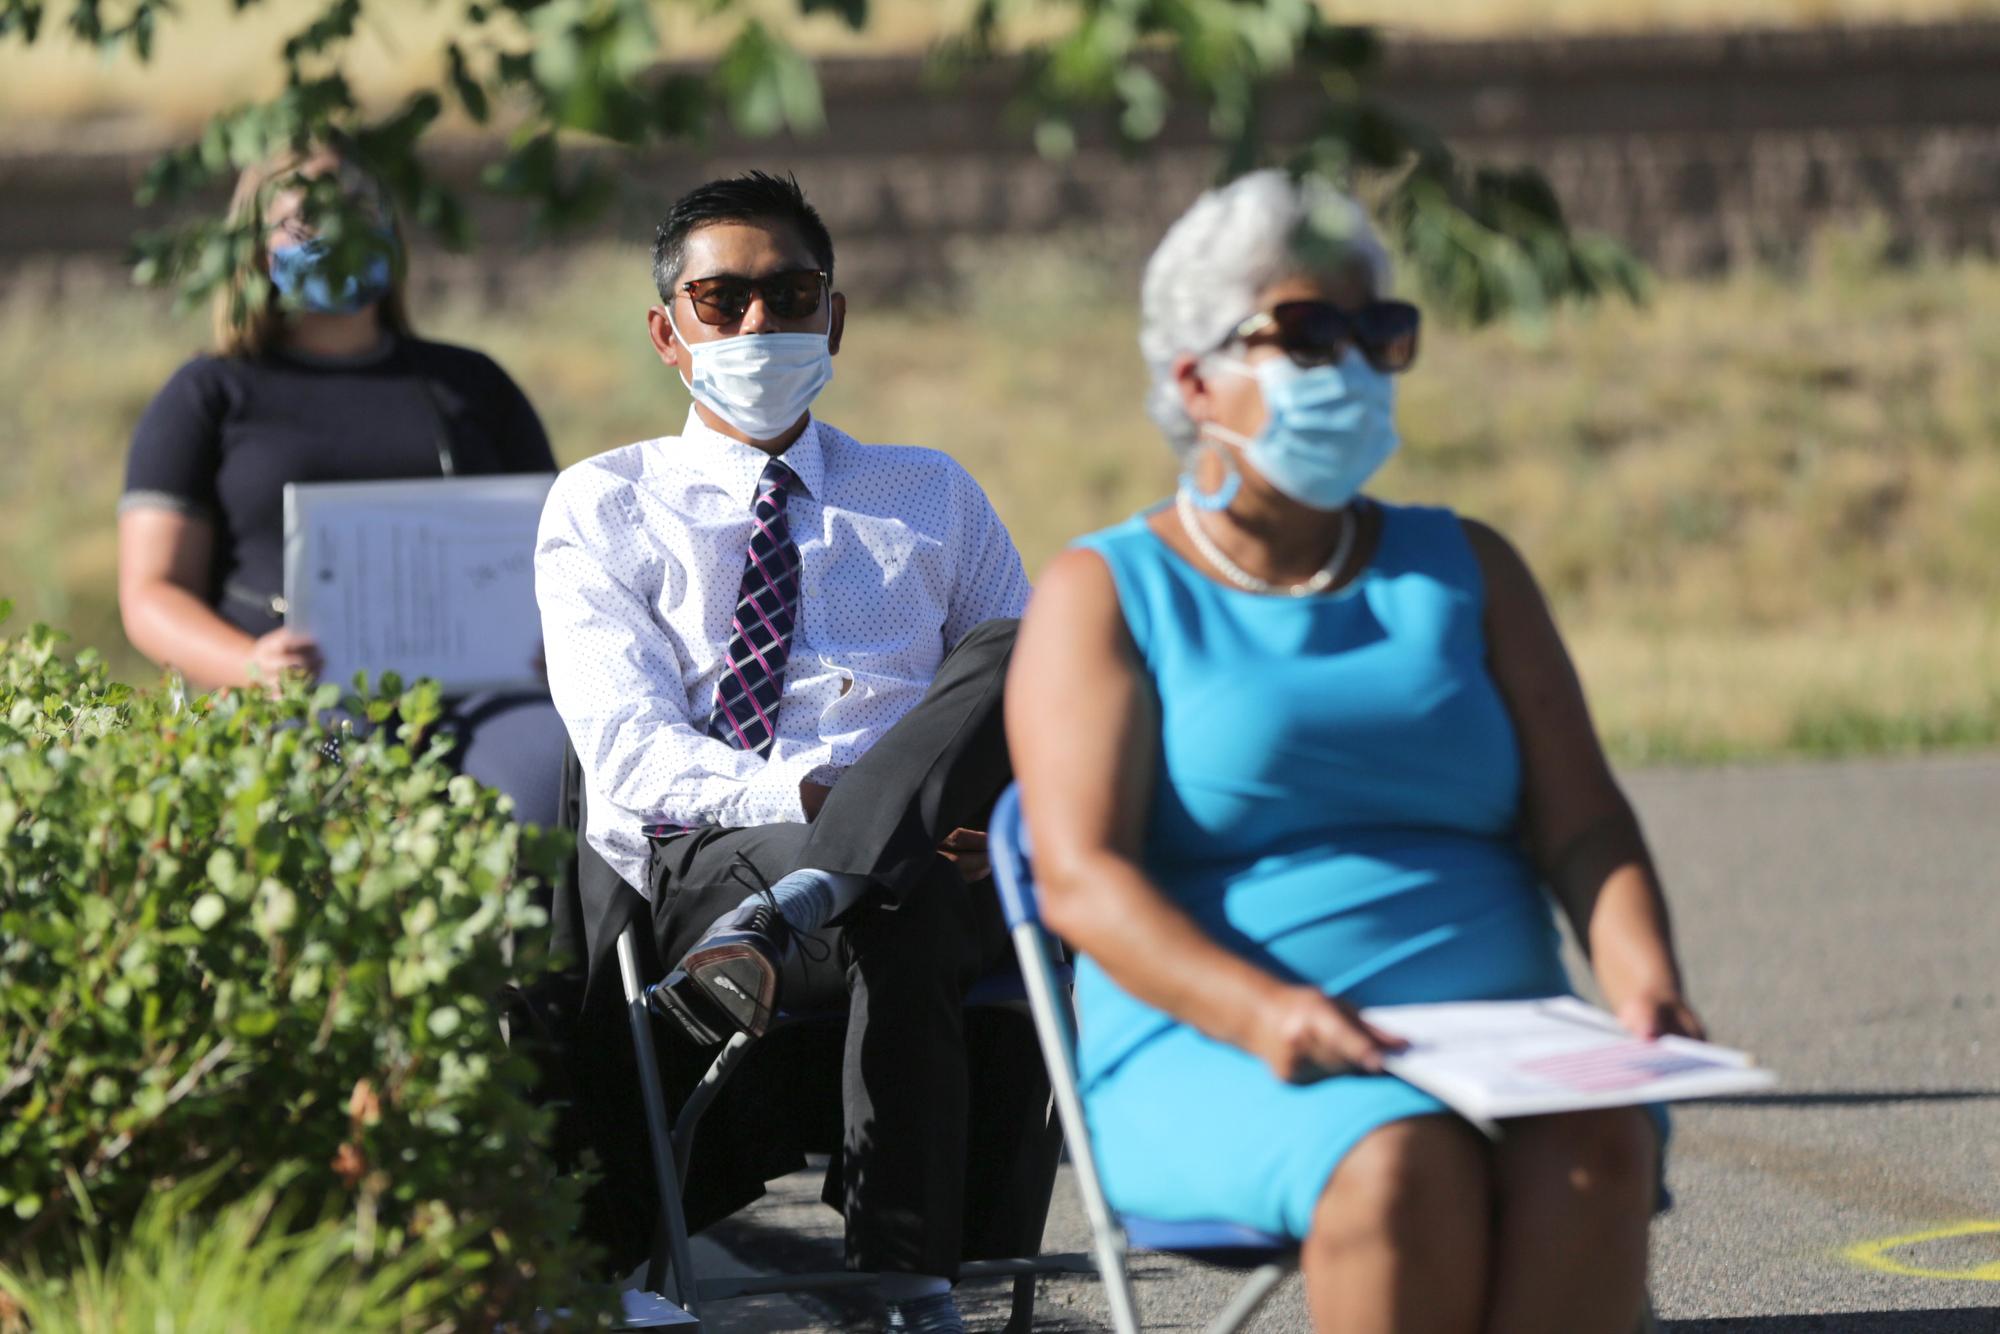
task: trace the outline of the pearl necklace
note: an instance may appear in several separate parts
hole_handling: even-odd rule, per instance
[[[1359,528],[1351,505],[1342,510],[1342,531],[1334,552],[1322,568],[1304,582],[1286,585],[1274,584],[1249,573],[1226,556],[1201,525],[1198,513],[1186,487],[1176,493],[1176,511],[1182,525],[1197,549],[1231,584],[1247,592],[1304,597],[1322,592],[1332,584],[1351,552]]]

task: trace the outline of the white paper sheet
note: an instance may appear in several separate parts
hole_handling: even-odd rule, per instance
[[[532,577],[535,533],[553,473],[395,482],[295,484],[285,487],[285,621],[314,635],[326,659],[323,679],[346,685],[359,670],[436,678],[450,694],[544,686],[536,667],[542,639]]]
[[[1362,1012],[1370,1022],[1412,1044],[1384,1062],[1389,1072],[1430,1092],[1475,1121],[1495,1121],[1511,1117],[1699,1098],[1768,1088],[1777,1081],[1772,1072],[1755,1067],[1747,1053],[1671,1036],[1648,1042],[1632,1037],[1608,1014],[1571,997],[1550,1000],[1371,1007]]]

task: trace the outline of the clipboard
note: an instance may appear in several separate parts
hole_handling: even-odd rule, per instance
[[[541,626],[534,594],[534,548],[540,516],[555,475],[551,473],[390,481],[288,484],[284,491],[284,590],[286,623],[314,635],[326,660],[322,679],[345,684],[359,671],[436,679],[450,696],[497,690],[547,690],[540,670]]]

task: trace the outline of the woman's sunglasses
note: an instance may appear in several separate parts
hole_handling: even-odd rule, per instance
[[[810,317],[818,311],[827,280],[824,272],[816,270],[796,270],[755,278],[726,275],[686,281],[680,288],[688,297],[699,322],[715,327],[741,320],[753,299],[762,301],[765,311],[771,318],[790,321]]]
[[[1349,346],[1356,347],[1376,370],[1394,374],[1408,370],[1417,355],[1421,319],[1419,309],[1411,303],[1391,300],[1373,301],[1356,309],[1345,310],[1327,301],[1287,301],[1248,317],[1233,330],[1223,344],[1275,331],[1272,341],[1301,366],[1334,363]]]

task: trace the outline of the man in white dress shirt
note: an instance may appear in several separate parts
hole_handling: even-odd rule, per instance
[[[809,414],[840,344],[846,301],[831,289],[832,241],[794,181],[756,173],[699,187],[676,203],[656,236],[650,336],[661,361],[687,383],[696,402],[680,433],[615,449],[566,470],[554,485],[540,526],[535,563],[552,693],[583,767],[589,845],[650,902],[659,957],[676,967],[652,993],[656,1011],[700,1043],[764,1029],[775,1009],[849,1008],[842,1086],[844,1207],[850,1267],[883,1273],[891,1329],[959,1330],[948,1286],[960,1260],[967,1163],[968,1079],[961,1001],[967,987],[1006,956],[1006,940],[981,857],[985,817],[1009,775],[999,713],[1002,674],[1029,587],[1014,546],[977,483],[948,455],[925,449],[863,445]]]

